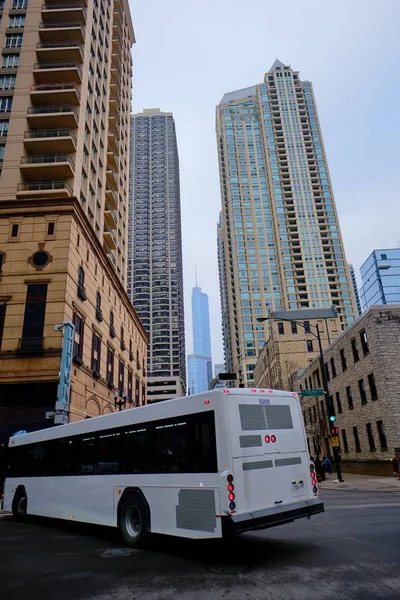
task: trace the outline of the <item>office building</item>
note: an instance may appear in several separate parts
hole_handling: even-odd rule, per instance
[[[196,285],[192,291],[192,317],[193,339],[193,354],[188,356],[188,384],[190,395],[208,390],[212,377],[211,340],[210,331],[209,308],[208,295],[202,292],[196,281]]]
[[[222,210],[219,215],[219,220],[217,226],[217,242],[218,264],[218,268],[220,292],[221,316],[222,324],[223,342],[224,356],[227,372],[232,372],[232,357],[230,335],[231,328],[230,325],[230,318],[228,298],[227,277],[225,268],[224,249],[224,228]]]
[[[360,272],[362,281],[361,294],[361,299],[363,310],[366,310],[369,306],[377,304],[382,305],[396,303],[400,303],[400,248],[392,249],[374,250],[361,267]]]
[[[343,471],[373,475],[393,475],[390,461],[395,451],[400,451],[400,416],[399,409],[400,363],[398,359],[400,351],[400,303],[387,306],[372,306],[339,336],[324,352],[324,367],[327,374],[329,391],[336,415],[335,426],[339,427],[339,437]],[[330,453],[325,402],[324,397],[303,396],[301,402],[310,455]],[[322,379],[319,357],[317,358],[294,380],[295,390],[319,389]]]
[[[353,291],[357,312],[360,316],[362,312],[360,296],[357,283],[355,272],[354,268],[352,264],[349,264],[349,269]]]
[[[217,364],[214,364],[214,377],[219,377],[217,376],[221,373],[225,373],[225,365],[221,363]]]
[[[184,315],[183,279],[180,201],[179,161],[174,119],[172,113],[165,113],[157,109],[146,109],[142,113],[131,115],[131,176],[129,238],[128,294],[149,336],[150,342],[148,353],[148,400],[154,402],[184,395],[186,391],[186,367]]]
[[[225,94],[217,108],[216,123],[222,202],[222,217],[218,226],[220,242],[220,269],[223,314],[223,325],[227,366],[237,374],[238,382],[247,385],[253,383],[256,357],[265,340],[267,330],[256,318],[265,315],[269,309],[288,309],[337,307],[341,330],[354,321],[356,311],[350,276],[342,241],[312,84],[301,80],[298,72],[276,60],[261,84]]]
[[[0,34],[2,57],[0,104],[1,109],[0,244],[0,429],[4,438],[17,429],[33,429],[114,411],[118,401],[128,406],[146,402],[146,382],[143,370],[139,369],[147,352],[147,336],[126,294],[129,133],[131,82],[131,46],[135,42],[128,2],[124,0],[64,3],[52,0],[8,0],[2,3],[2,28]],[[65,321],[73,322],[75,327],[72,352],[61,366],[61,381],[70,372],[71,385],[64,397],[69,405],[60,410],[59,372],[64,330],[72,332],[70,325],[54,330]]]

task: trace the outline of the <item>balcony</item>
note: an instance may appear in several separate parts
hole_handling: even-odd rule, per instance
[[[118,205],[117,195],[116,194],[112,189],[108,188],[106,188],[105,194],[108,205],[111,209],[117,209]]]
[[[83,57],[82,48],[80,42],[76,42],[72,41],[68,42],[45,41],[37,44],[36,49],[36,53],[39,59],[44,62],[50,62],[48,59],[52,61],[75,62],[83,63]]]
[[[110,113],[109,116],[109,123],[110,129],[114,136],[115,136],[118,140],[120,136],[119,132],[119,128],[116,120],[114,116]]]
[[[54,22],[71,21],[82,23],[86,23],[86,3],[73,2],[69,3],[58,2],[55,4],[51,4],[47,3],[42,5],[41,10],[42,18],[43,22]]]
[[[47,180],[18,183],[16,196],[19,198],[23,198],[27,199],[36,197],[41,199],[48,198],[64,198],[73,196],[73,191],[70,185],[65,180],[62,179],[58,180]]]
[[[43,345],[44,339],[43,337],[34,337],[30,338],[20,338],[17,351],[22,354],[34,354],[43,353],[44,349]]]
[[[115,171],[118,172],[119,167],[118,164],[117,159],[113,151],[108,150],[107,153],[107,163],[108,167],[106,168],[110,168]]]
[[[118,188],[118,184],[115,172],[110,168],[107,167],[106,175],[107,181],[109,185],[112,190],[117,190]]]
[[[117,229],[117,220],[118,222],[117,212],[108,208],[106,204],[104,215],[105,221],[110,229],[114,229],[113,230]]]
[[[117,243],[116,236],[113,230],[111,229],[105,224],[104,227],[104,242],[106,246],[107,246],[109,250],[115,250],[117,246]]]
[[[79,84],[82,80],[82,69],[78,62],[68,62],[64,63],[56,62],[52,62],[48,63],[34,63],[34,76],[37,83],[58,83],[71,82]]]
[[[23,156],[21,159],[20,170],[28,180],[59,179],[73,177],[74,173],[74,162],[71,156],[64,153],[58,154],[50,154]]]
[[[76,137],[74,132],[69,129],[52,129],[50,130],[36,130],[26,131],[24,135],[24,144],[31,154],[37,153],[44,154],[48,154],[60,152],[64,153],[76,151]]]
[[[77,22],[50,22],[40,23],[39,28],[39,33],[40,39],[44,42],[61,42],[65,41],[70,42],[77,42],[84,43],[84,28],[80,22],[76,21]]]
[[[31,100],[33,104],[39,104],[42,106],[47,105],[51,106],[56,101],[71,105],[78,105],[80,100],[80,93],[78,88],[78,84],[70,82],[72,83],[44,83],[31,86],[30,94]]]
[[[108,133],[108,148],[115,154],[119,155],[119,149],[117,141],[115,136],[113,132],[109,130]]]
[[[62,6],[65,4],[59,0],[46,0],[46,4],[41,7],[46,8],[50,11],[53,6],[55,10],[57,6]],[[75,6],[83,6],[85,9],[87,6],[87,0],[80,0],[76,2],[70,2]]]
[[[74,129],[78,127],[78,114],[77,109],[73,106],[53,105],[55,106],[46,106],[28,107],[28,112],[27,119],[30,125],[34,129],[52,129],[63,128]]]

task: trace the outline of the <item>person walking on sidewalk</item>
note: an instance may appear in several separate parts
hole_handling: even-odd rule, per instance
[[[332,468],[332,464],[328,456],[324,456],[323,461],[323,465],[326,473],[330,475],[332,475],[333,470]]]
[[[393,459],[392,460],[392,465],[394,476],[398,478],[400,481],[400,453],[397,452]]]

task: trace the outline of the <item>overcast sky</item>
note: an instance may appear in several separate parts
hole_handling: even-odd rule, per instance
[[[199,286],[209,295],[213,362],[222,362],[223,358],[216,242],[216,225],[221,204],[215,132],[215,108],[224,93],[260,83],[276,58],[300,71],[300,77],[313,83],[348,261],[358,270],[372,249],[400,246],[399,158],[400,122],[400,0],[133,0],[130,4],[137,42],[133,50],[133,106],[135,113],[152,106],[173,112],[176,123],[180,161],[185,296],[186,348],[188,354],[192,352],[190,297],[197,265]]]

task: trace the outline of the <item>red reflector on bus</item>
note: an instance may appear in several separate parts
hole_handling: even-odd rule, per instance
[[[233,501],[235,498],[235,494],[233,493],[229,493],[228,496],[229,501]]]
[[[276,437],[275,435],[271,435],[271,442],[275,443],[276,441]]]
[[[206,405],[210,404],[210,402],[207,398],[204,402],[205,406]]]
[[[229,492],[233,492],[234,488],[234,486],[231,482],[230,484],[228,484],[227,488]]]
[[[230,473],[227,477],[227,481],[228,483],[232,483],[233,481],[233,477]]]
[[[268,443],[272,440],[271,439],[269,435],[266,435],[265,438],[265,442]]]

